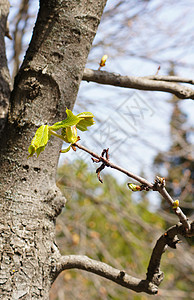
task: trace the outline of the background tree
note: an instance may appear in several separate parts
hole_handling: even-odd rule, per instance
[[[175,96],[170,100],[174,107],[171,118],[170,127],[171,141],[171,145],[169,151],[165,152],[159,152],[154,161],[155,165],[155,169],[160,169],[161,172],[167,172],[166,178],[167,180],[167,186],[168,190],[173,197],[180,199],[182,208],[184,212],[188,217],[192,217],[193,211],[193,204],[194,180],[193,169],[194,169],[192,149],[193,147],[191,138],[193,131],[193,127],[189,124],[187,124],[187,115],[183,113],[179,105],[178,100]],[[162,199],[161,208],[168,214],[170,212],[165,202]],[[166,215],[167,227],[173,223],[171,216],[167,217]],[[187,240],[189,243],[193,243],[193,237]]]
[[[171,128],[171,140],[172,144],[168,152],[164,153],[159,153],[155,159],[155,163],[157,168],[164,168],[168,173],[167,178],[168,184],[167,182],[168,189],[173,196],[180,199],[184,211],[188,216],[192,214],[193,202],[192,204],[193,196],[193,171],[192,148],[191,140],[190,140],[193,130],[192,126],[186,125],[186,114],[182,112],[179,106],[177,99],[174,96],[171,101],[174,106],[173,110],[170,124]],[[163,209],[167,208],[165,203],[163,201]]]
[[[61,269],[68,268],[69,261],[62,260],[54,241],[54,226],[56,217],[60,212],[64,204],[64,200],[55,185],[55,170],[58,158],[58,151],[62,143],[53,140],[48,150],[41,156],[42,160],[25,161],[24,154],[37,127],[44,123],[52,124],[65,116],[64,107],[72,108],[81,78],[89,49],[97,27],[104,3],[97,3],[88,5],[84,1],[79,3],[66,1],[62,3],[40,1],[40,9],[31,43],[27,52],[23,63],[16,77],[11,97],[10,112],[2,137],[1,147],[1,167],[3,171],[0,177],[2,206],[1,216],[2,222],[2,231],[1,235],[2,249],[1,281],[3,285],[2,292],[3,297],[40,297],[47,298],[49,288],[54,279]],[[124,78],[103,72],[103,78],[102,83],[114,84],[120,80],[122,86],[151,90],[169,91],[177,95],[181,98],[193,98],[193,92],[191,88],[182,87],[172,82],[180,82],[193,83],[191,79],[179,78],[161,78],[152,76],[147,78]],[[142,282],[136,279],[131,283],[127,276],[116,278],[116,282],[126,285],[128,280],[128,286],[153,293],[157,291],[156,287],[151,285],[151,290],[146,290],[147,282]],[[22,21],[26,24],[29,1],[23,1],[21,7],[19,16],[16,22],[16,30],[26,31]],[[8,86],[7,90],[3,88],[3,99],[6,104],[9,97],[10,79],[2,71],[2,86]],[[83,78],[88,81],[93,81],[97,75],[97,82],[100,82],[98,76],[102,74],[86,70]],[[6,16],[2,21],[2,46],[5,29],[5,21],[7,13],[7,1],[2,8],[2,15]],[[84,268],[84,263],[78,260],[73,262],[77,267]],[[3,67],[5,64],[5,52],[2,47]],[[15,33],[15,42],[23,45]],[[116,7],[124,7],[125,3],[121,1]],[[15,62],[21,51],[16,51]],[[90,260],[84,258],[86,264],[91,264]],[[18,62],[14,70],[15,74],[19,66]],[[6,109],[4,109],[3,119],[6,115]],[[124,274],[117,270],[118,274]],[[131,79],[132,85],[128,84]],[[140,283],[140,288],[136,283]]]

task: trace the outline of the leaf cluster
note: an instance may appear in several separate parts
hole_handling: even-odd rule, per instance
[[[51,136],[53,135],[61,139],[67,143],[71,143],[69,147],[63,150],[61,150],[62,154],[70,150],[71,146],[79,140],[79,136],[77,134],[77,128],[81,131],[87,131],[88,127],[93,125],[95,123],[93,119],[94,117],[93,113],[88,112],[84,112],[77,114],[79,115],[74,115],[71,110],[67,109],[66,110],[67,119],[57,122],[51,126],[45,125],[40,126],[37,130],[32,140],[28,150],[29,154],[28,158],[29,157],[33,156],[34,153],[37,153],[37,157],[38,157],[40,153],[44,150]],[[61,130],[61,134],[55,133],[59,130]]]

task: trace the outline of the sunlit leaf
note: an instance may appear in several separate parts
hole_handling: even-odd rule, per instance
[[[38,128],[34,137],[28,150],[29,154],[28,158],[29,157],[33,156],[33,155],[36,151],[38,157],[41,152],[44,151],[46,145],[51,135],[53,135],[59,138],[68,143],[72,144],[76,143],[79,139],[77,135],[77,128],[81,130],[82,131],[86,131],[88,126],[92,126],[94,123],[93,117],[94,118],[93,114],[89,112],[84,112],[77,115],[77,116],[73,114],[71,110],[67,109],[66,110],[67,117],[65,120],[58,122],[51,126],[46,125],[42,125],[42,126]],[[63,153],[67,152],[70,150],[70,146],[66,149],[61,151]],[[60,128],[61,130],[61,134],[56,133],[55,131],[59,130]]]
[[[60,153],[67,153],[71,148],[71,144],[68,148],[64,149],[61,150]]]
[[[28,149],[29,155],[28,157],[34,156],[32,155],[34,154],[36,150],[34,146],[32,145],[30,145]]]
[[[36,151],[38,157],[41,152],[44,151],[45,147],[47,143],[50,138],[50,135],[48,129],[48,125],[41,125],[37,130],[34,137],[31,142],[31,144],[28,149],[29,155],[28,157],[31,157]]]
[[[94,116],[92,113],[88,112],[84,112],[77,115],[77,116],[83,119],[81,120],[80,121],[77,125],[76,127],[80,130],[82,131],[86,131],[88,126],[91,126],[96,122],[93,120]]]
[[[74,125],[78,125],[76,124],[79,123],[82,118],[75,115],[71,112],[71,110],[66,109],[67,118],[65,120],[61,121],[58,122],[51,126],[50,125],[50,129],[56,131],[62,128],[65,128],[70,127]]]
[[[72,144],[76,143],[78,139],[77,134],[77,130],[76,126],[74,126],[66,128],[66,138],[68,142]]]

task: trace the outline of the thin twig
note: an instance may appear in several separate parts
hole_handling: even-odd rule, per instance
[[[153,189],[154,185],[150,183],[145,179],[139,176],[132,173],[121,167],[114,164],[105,158],[101,156],[100,156],[92,151],[81,145],[77,143],[73,144],[78,148],[88,153],[92,156],[96,158],[100,161],[104,163],[108,167],[110,167],[119,171],[136,180],[144,185],[148,186],[151,189]]]
[[[178,217],[180,221],[188,231],[189,232],[191,228],[187,218],[180,208],[181,207],[175,207],[174,209],[174,201],[165,188],[165,181],[163,178],[157,177],[154,183],[155,184],[153,184],[149,182],[145,179],[128,171],[125,169],[112,163],[109,159],[104,158],[102,155],[100,156],[92,151],[81,145],[75,142],[74,146],[90,154],[91,156],[97,158],[93,161],[97,163],[102,162],[102,165],[97,170],[99,180],[100,180],[101,183],[102,181],[100,177],[100,172],[106,165],[106,167],[110,167],[119,171],[125,174],[129,177],[141,183],[143,187],[143,189],[148,190],[150,189],[154,191],[158,191],[169,204],[173,209],[174,212]],[[160,181],[161,178],[161,183]]]
[[[174,82],[185,83],[194,85],[194,80],[192,79],[191,79],[177,76],[163,75],[153,75],[149,76],[140,77],[143,78],[151,80],[159,81]]]

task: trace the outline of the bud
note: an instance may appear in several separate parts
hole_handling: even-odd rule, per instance
[[[108,57],[108,55],[105,55],[101,58],[100,67],[104,67],[107,59]]]
[[[172,207],[174,209],[175,209],[179,207],[179,200],[177,199],[173,202]]]
[[[131,183],[127,183],[128,186],[131,191],[135,192],[136,191],[140,191],[141,189],[142,188],[138,185]]]

